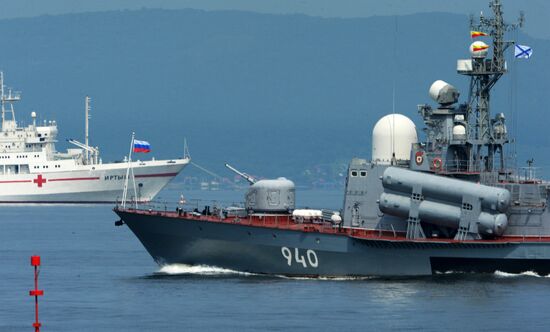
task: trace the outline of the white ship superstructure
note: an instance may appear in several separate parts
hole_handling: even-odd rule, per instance
[[[57,152],[55,146],[58,131],[56,121],[37,123],[35,111],[31,113],[32,123],[25,127],[19,127],[15,118],[14,103],[20,100],[20,95],[4,87],[3,73],[0,72],[0,88],[2,120],[0,135],[0,203],[111,203],[121,199],[128,167],[132,168],[135,179],[136,190],[127,199],[143,202],[149,201],[174,177],[189,163],[190,159],[186,157],[170,160],[158,160],[109,163],[103,163],[99,156],[99,149],[88,144],[89,97],[86,100],[86,133],[85,144],[72,140],[67,140],[78,147],[69,149],[65,152]]]

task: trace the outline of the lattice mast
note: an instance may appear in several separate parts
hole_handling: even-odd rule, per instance
[[[494,18],[487,18],[481,14],[477,23],[472,15],[470,22],[471,30],[486,32],[492,39],[492,58],[472,56],[472,71],[459,73],[470,76],[470,83],[467,109],[468,113],[468,127],[469,137],[468,141],[472,147],[469,154],[469,170],[480,170],[493,171],[495,154],[500,153],[499,170],[505,170],[505,165],[502,146],[508,142],[505,131],[494,130],[498,128],[504,128],[504,116],[501,112],[492,120],[490,110],[490,91],[503,74],[507,72],[507,68],[504,53],[509,46],[514,44],[514,41],[504,41],[504,33],[522,26],[524,21],[523,13],[521,13],[517,24],[506,24],[503,19],[502,6],[500,0],[493,0],[489,5],[494,14]]]
[[[0,99],[2,118],[2,131],[11,130],[15,130],[17,126],[15,119],[15,113],[13,104],[21,100],[20,94],[18,92],[14,92],[9,88],[4,85],[4,74],[0,70]],[[6,115],[8,112],[10,115],[9,120]]]

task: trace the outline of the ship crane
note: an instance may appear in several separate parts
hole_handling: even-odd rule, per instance
[[[85,160],[86,164],[93,164],[98,164],[99,154],[99,149],[85,144],[73,139],[67,139],[67,143],[68,142],[83,149],[91,154],[91,158],[86,157]],[[90,159],[92,162],[90,163]]]
[[[85,143],[82,143],[76,140],[72,139],[68,139],[67,141],[72,144],[84,149],[84,163],[87,165],[94,164],[98,164],[99,154],[99,149],[93,147],[89,145],[89,123],[91,107],[91,99],[88,95],[85,98]]]

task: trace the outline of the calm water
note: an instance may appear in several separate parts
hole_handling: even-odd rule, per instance
[[[27,293],[33,286],[33,274],[29,258],[33,254],[41,255],[43,264],[39,280],[45,295],[40,302],[43,331],[128,331],[137,329],[147,331],[226,330],[369,330],[547,330],[550,326],[550,278],[529,275],[445,275],[427,278],[342,280],[289,279],[241,274],[214,269],[172,266],[160,271],[127,227],[114,227],[113,222],[117,219],[109,206],[0,206],[0,331],[32,331],[33,300]],[[299,192],[298,203],[303,206],[339,208],[342,200],[340,192],[308,192]],[[186,196],[222,200],[239,200],[240,192],[192,192]],[[176,189],[161,193],[167,201],[180,197]]]

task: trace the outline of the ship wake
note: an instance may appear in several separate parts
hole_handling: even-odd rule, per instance
[[[363,276],[296,276],[274,275],[268,275],[245,272],[212,266],[204,265],[171,264],[161,266],[161,267],[157,272],[157,274],[161,274],[173,276],[184,275],[209,276],[256,276],[295,280],[318,280],[339,281],[362,280],[366,280],[375,278],[377,277]]]
[[[161,274],[174,276],[183,275],[210,276],[262,276],[262,274],[258,274],[233,270],[219,267],[204,265],[170,264],[162,266],[157,273]],[[376,279],[374,276],[297,276],[271,275],[271,277],[293,280],[316,280],[339,281],[365,280]],[[495,271],[493,275],[497,278],[518,278],[523,277],[546,278],[550,278],[550,275],[541,275],[532,271],[527,271],[520,273],[511,273],[500,271]],[[451,271],[435,273],[448,275],[451,274],[457,274],[457,272]]]
[[[161,267],[158,273],[162,274],[173,275],[195,275],[218,276],[227,276],[234,275],[247,276],[254,275],[253,273],[243,272],[227,269],[212,266],[202,265],[173,264],[169,264]]]
[[[496,271],[495,273],[494,271],[494,275],[499,278],[506,278],[523,277],[527,277],[546,278],[550,278],[550,275],[541,275],[537,273],[532,271],[528,271],[520,273],[509,273],[500,271]]]
[[[536,272],[532,271],[526,271],[519,273],[513,273],[501,271],[498,270],[494,272],[491,275],[497,278],[518,278],[523,277],[546,278],[550,278],[550,274],[548,275],[541,275]],[[477,273],[472,272],[454,271],[447,271],[443,272],[439,271],[435,271],[435,275],[443,276],[444,275],[472,275]]]
[[[319,281],[317,280],[326,281],[358,281],[376,279],[380,277],[374,276],[291,276],[279,275],[275,275],[275,277],[283,279],[296,280],[314,280]]]

